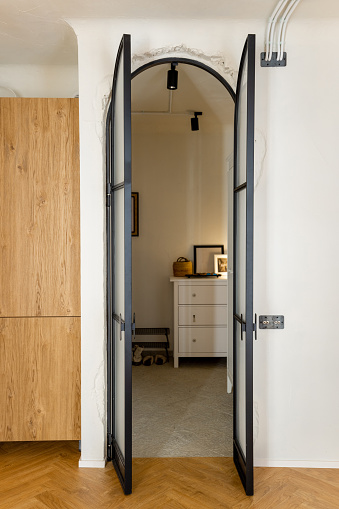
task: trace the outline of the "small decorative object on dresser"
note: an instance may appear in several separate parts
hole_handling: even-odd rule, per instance
[[[187,258],[183,257],[179,257],[176,262],[173,263],[173,274],[175,277],[179,277],[187,275],[192,274],[192,262],[187,259]]]
[[[223,274],[223,275],[227,274],[227,255],[223,254],[221,255],[214,255],[214,272],[218,274]]]
[[[227,278],[223,277],[212,279],[200,279],[174,277],[170,279],[174,286],[174,344],[173,349],[174,367],[179,368],[179,357],[227,357]]]

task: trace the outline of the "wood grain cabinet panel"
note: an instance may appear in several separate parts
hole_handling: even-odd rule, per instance
[[[0,441],[69,440],[80,440],[80,318],[0,318]]]
[[[80,203],[79,164],[79,110],[78,99],[38,99],[0,98],[0,246],[1,250],[0,295],[0,441],[65,440],[80,439]]]
[[[80,316],[80,244],[79,149],[79,122],[78,99],[38,99],[0,98],[0,228],[1,266],[0,277],[0,317],[37,316]]]

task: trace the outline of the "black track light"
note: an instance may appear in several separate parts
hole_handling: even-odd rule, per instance
[[[175,68],[178,64],[174,62],[171,63],[171,68],[168,72],[167,81],[167,89],[171,90],[175,90],[177,89],[178,81],[178,72]]]
[[[199,129],[198,115],[202,115],[202,112],[194,112],[194,116],[195,117],[191,118],[191,130],[194,131],[198,131]]]

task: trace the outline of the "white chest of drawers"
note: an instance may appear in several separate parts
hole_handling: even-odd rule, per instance
[[[179,357],[227,357],[227,278],[212,279],[171,277],[174,288],[174,343],[173,352],[175,369],[179,366]]]

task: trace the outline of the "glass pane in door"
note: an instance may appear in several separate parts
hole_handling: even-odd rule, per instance
[[[246,182],[246,161],[247,151],[246,142],[247,138],[246,134],[247,126],[247,67],[248,59],[246,54],[244,60],[243,70],[237,97],[238,116],[237,121],[237,151],[236,158],[237,166],[235,186],[238,186]]]
[[[237,212],[237,234],[235,240],[235,269],[236,291],[235,313],[244,321],[246,320],[246,188],[235,194],[235,209]],[[245,368],[246,364],[246,346],[245,333],[241,331],[241,324],[236,321],[236,354],[235,358],[236,362],[236,370],[235,368],[236,377],[235,381],[237,390],[237,396],[236,400],[237,406],[237,412],[236,431],[240,446],[243,454],[246,455],[246,435],[245,431],[246,413],[246,372]]]
[[[124,273],[125,266],[124,251],[124,188],[114,192],[113,205],[113,230],[114,234],[113,241],[113,250],[114,254],[113,259],[114,266],[113,270],[114,276],[114,289],[113,298],[115,319],[113,320],[114,332],[114,384],[116,391],[114,401],[114,413],[115,439],[121,451],[125,451],[125,342],[124,338],[125,332],[121,330],[120,318],[125,320],[125,296]]]

